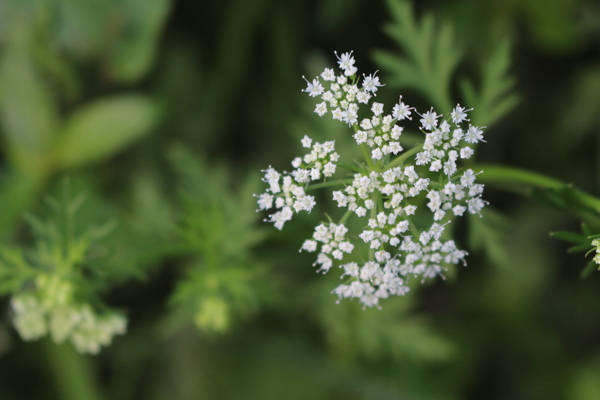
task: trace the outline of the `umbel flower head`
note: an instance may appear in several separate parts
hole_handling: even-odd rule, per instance
[[[422,281],[442,275],[448,264],[465,264],[466,252],[458,248],[451,236],[450,224],[467,213],[478,214],[487,203],[482,199],[483,185],[476,183],[478,172],[461,168],[460,163],[474,155],[473,145],[483,141],[483,128],[469,125],[468,110],[458,104],[446,117],[431,109],[421,114],[400,99],[386,112],[385,105],[372,100],[381,84],[376,74],[359,77],[352,52],[337,56],[340,73],[328,68],[307,84],[306,93],[319,99],[314,112],[322,117],[328,115],[352,128],[349,134],[365,156],[362,162],[351,164],[352,160],[344,160],[335,150],[335,141],[320,143],[307,136],[301,140],[302,146],[308,150],[305,156],[294,158],[291,172],[279,172],[272,167],[265,169],[263,181],[269,185],[265,192],[257,196],[259,211],[275,209],[266,221],[272,222],[279,230],[300,211],[312,212],[316,198],[306,193],[319,187],[332,187],[339,182],[339,190],[332,190],[332,198],[345,212],[337,223],[330,220],[317,225],[313,235],[302,244],[301,251],[318,253],[314,264],[323,274],[338,266],[345,281],[332,291],[340,298],[357,298],[365,307],[378,306],[380,300],[393,295],[403,295],[409,291],[409,281],[416,279]],[[402,124],[413,117],[419,117],[420,128],[424,135],[423,143],[405,151],[401,143]],[[350,233],[347,224],[351,217],[359,220],[360,231]],[[356,249],[360,247],[366,250],[361,255]]]
[[[49,334],[56,343],[61,343],[68,340],[74,345],[78,352],[83,353],[97,354],[103,346],[108,346],[115,335],[124,334],[126,330],[127,321],[124,316],[116,312],[107,312],[102,315],[98,314],[90,304],[76,301],[72,295],[73,286],[70,282],[61,279],[57,276],[41,275],[36,282],[37,291],[32,290],[23,292],[13,297],[11,303],[14,314],[14,324],[21,337],[25,340],[36,340]]]

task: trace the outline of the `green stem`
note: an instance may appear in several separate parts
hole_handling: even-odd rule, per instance
[[[352,183],[353,179],[348,178],[350,179],[337,180],[326,182],[324,182],[306,187],[304,190],[307,191],[315,190],[320,188],[327,187],[336,186],[345,184]]]
[[[510,167],[495,165],[478,164],[470,167],[475,171],[482,170],[485,172],[478,176],[477,180],[482,183],[499,184],[507,183],[508,184],[522,184],[533,187],[545,189],[563,189],[568,188],[574,192],[582,204],[592,208],[600,213],[600,199],[574,187],[571,183],[567,183],[535,172],[529,171],[514,167]]]
[[[373,208],[370,211],[370,219],[376,219],[377,217],[378,208],[379,200],[381,197],[379,192],[378,191],[374,191],[371,198],[374,204]],[[369,261],[373,261],[374,257],[375,249],[369,247]]]
[[[409,222],[409,228],[412,235],[415,240],[418,241],[420,236],[420,232],[413,220],[407,216],[406,218]]]
[[[422,146],[420,143],[409,150],[405,152],[396,158],[386,165],[384,171],[392,168],[396,166],[400,165],[408,158],[415,154],[419,151],[421,150]]]
[[[63,217],[64,227],[64,238],[62,260],[64,261],[62,266],[63,272],[67,272],[72,268],[71,249],[73,247],[74,235],[73,222],[75,210],[72,207],[71,201],[72,201],[70,189],[70,177],[64,177],[62,181],[61,196],[59,199],[62,213],[64,213]]]
[[[346,212],[341,219],[339,223],[340,224],[345,224],[345,223],[353,212],[354,211],[348,210]]]
[[[372,160],[367,148],[365,144],[361,144],[361,149],[366,162],[370,170],[375,170],[375,167]]]
[[[70,344],[65,344],[57,345],[48,339],[43,343],[48,362],[56,384],[60,400],[103,400],[96,380],[91,356],[85,356],[77,353]]]
[[[352,165],[336,162],[338,163],[334,163],[338,166],[343,167],[358,173],[362,173],[362,169],[358,167]]]

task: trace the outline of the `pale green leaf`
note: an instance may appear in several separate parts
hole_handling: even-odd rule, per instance
[[[124,82],[133,82],[141,78],[149,69],[155,60],[161,32],[170,9],[171,2],[167,0],[128,0],[121,4],[116,11],[128,17],[124,24],[122,35],[122,40],[118,41],[111,55],[111,63],[112,75]]]
[[[519,103],[519,97],[514,91],[515,81],[509,70],[511,66],[511,48],[509,40],[502,40],[493,50],[487,62],[483,66],[481,80],[478,90],[468,79],[464,78],[460,82],[462,90],[467,106],[474,108],[470,115],[472,123],[479,126],[483,125],[487,126],[491,126],[514,108]]]
[[[123,95],[96,101],[86,106],[70,117],[66,124],[65,128],[56,144],[54,155],[58,164],[64,168],[72,168],[103,160],[115,154],[150,132],[157,119],[157,108],[154,102],[146,97],[135,95]]]
[[[375,60],[390,76],[390,85],[398,87],[416,90],[430,100],[438,111],[447,112],[452,108],[451,93],[451,85],[452,77],[462,56],[462,50],[455,45],[455,36],[451,25],[444,23],[438,23],[432,15],[424,15],[421,19],[417,19],[411,3],[397,0],[388,0],[387,3],[394,21],[386,25],[386,33],[393,38],[404,54],[401,58],[386,51],[377,51],[374,55]]]
[[[59,125],[59,119],[54,100],[45,84],[26,55],[18,51],[9,51],[4,57],[0,66],[0,107],[3,132],[11,151],[11,155],[19,163],[28,168],[47,150]]]

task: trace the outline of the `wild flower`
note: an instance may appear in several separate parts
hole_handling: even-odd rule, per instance
[[[43,219],[28,214],[27,220],[34,231],[35,247],[0,246],[0,279],[3,293],[12,295],[10,303],[13,313],[13,324],[20,336],[27,341],[37,340],[49,335],[55,343],[70,342],[79,353],[97,354],[103,346],[108,346],[116,335],[125,334],[127,327],[127,319],[123,314],[103,304],[97,293],[103,283],[101,279],[93,279],[101,275],[105,280],[110,277],[112,271],[103,265],[104,256],[93,258],[92,251],[112,230],[114,223],[110,222],[103,225],[88,225],[85,230],[80,228],[78,214],[85,197],[81,194],[72,198],[70,188],[70,179],[64,178],[62,183],[59,197],[47,197],[47,202],[51,207],[51,212]],[[93,274],[93,268],[104,268],[103,274]]]
[[[77,301],[73,293],[73,284],[54,275],[40,275],[36,281],[37,291],[26,291],[14,296],[11,300],[11,304],[14,314],[13,324],[22,338],[27,341],[36,340],[48,334],[52,337],[54,342],[61,343],[68,339],[80,353],[98,354],[102,346],[108,346],[115,335],[126,333],[127,319],[118,312],[108,311],[101,315],[95,312],[94,308],[88,303]]]
[[[591,252],[595,251],[595,253],[594,257],[592,261],[597,264],[600,265],[600,238],[598,238],[598,235],[591,236],[592,240],[591,245],[593,246],[591,250],[588,251],[588,255]]]
[[[330,114],[332,118],[348,124],[353,130],[352,138],[362,150],[364,161],[352,165],[335,151],[335,141],[318,142],[307,136],[300,141],[303,147],[309,149],[308,153],[293,160],[291,172],[279,172],[272,167],[265,169],[263,179],[269,186],[258,198],[258,211],[276,209],[267,220],[280,229],[300,211],[312,212],[316,199],[306,192],[321,187],[339,185],[340,189],[332,191],[332,198],[345,212],[337,223],[331,220],[319,224],[311,237],[303,243],[300,250],[318,253],[314,264],[318,272],[326,273],[337,265],[346,281],[332,291],[340,298],[357,298],[366,307],[379,306],[379,301],[393,295],[403,295],[410,290],[409,283],[412,279],[424,281],[442,275],[448,264],[466,263],[467,252],[458,248],[452,237],[450,226],[455,219],[468,213],[480,215],[487,202],[482,199],[483,185],[476,183],[476,177],[480,172],[461,168],[460,162],[474,155],[473,145],[483,141],[483,128],[470,125],[466,109],[458,104],[446,117],[431,109],[422,114],[402,101],[402,95],[387,115],[385,104],[370,101],[382,85],[374,74],[359,79],[351,51],[337,57],[341,73],[336,75],[333,69],[326,69],[303,90],[312,97],[321,97],[314,111],[321,117]],[[405,151],[400,139],[404,129],[398,122],[411,119],[413,113],[420,116],[420,128],[424,135],[423,143]],[[351,217],[363,223],[360,231],[351,233],[346,225]],[[360,246],[367,249],[364,255],[354,251]],[[351,171],[350,177],[341,174],[339,169]]]

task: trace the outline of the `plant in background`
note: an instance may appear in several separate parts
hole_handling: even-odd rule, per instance
[[[11,304],[14,315],[13,324],[23,340],[36,340],[48,335],[58,344],[69,340],[80,353],[98,353],[102,347],[110,344],[114,336],[125,333],[127,321],[123,314],[108,307],[99,300],[97,292],[109,276],[96,259],[98,252],[98,241],[105,237],[114,227],[114,222],[80,231],[76,222],[77,213],[84,202],[84,196],[71,197],[69,182],[64,180],[60,198],[48,198],[47,202],[52,210],[52,216],[45,220],[28,215],[27,219],[35,235],[36,245],[32,248],[24,248],[4,246],[0,247],[0,293],[12,295]]]
[[[592,261],[597,264],[600,265],[600,234],[597,235],[595,235],[588,237],[593,240],[592,241],[592,245],[593,247],[585,254],[587,255],[591,252],[595,251],[595,255]]]
[[[393,295],[402,295],[409,291],[409,279],[415,278],[423,281],[442,274],[449,264],[465,263],[466,252],[457,247],[448,224],[467,213],[479,214],[486,202],[482,199],[483,185],[475,183],[478,172],[461,168],[460,163],[473,155],[473,145],[483,141],[483,129],[468,124],[467,109],[458,105],[445,117],[432,109],[421,114],[400,99],[387,114],[383,103],[371,102],[381,84],[376,74],[363,77],[361,84],[352,52],[338,56],[340,75],[328,68],[304,89],[312,97],[320,97],[322,101],[316,105],[315,112],[320,116],[329,115],[353,128],[355,142],[362,150],[363,160],[354,163],[341,157],[335,150],[335,141],[319,143],[306,136],[302,140],[302,146],[311,150],[306,156],[295,158],[292,163],[293,171],[280,173],[271,167],[265,170],[264,180],[270,187],[258,197],[259,210],[278,209],[267,219],[281,230],[294,214],[303,211],[310,212],[315,205],[315,197],[306,193],[322,187],[341,187],[333,192],[333,200],[346,211],[336,222],[331,218],[316,227],[312,238],[305,241],[300,250],[319,253],[315,264],[324,274],[337,264],[342,270],[347,282],[338,286],[333,292],[341,298],[358,298],[366,306],[376,306],[380,300]],[[404,129],[398,122],[411,119],[414,114],[420,117],[420,128],[424,135],[423,142],[405,152],[400,139]],[[358,231],[350,231],[347,224],[351,218],[359,219]],[[351,177],[339,173],[338,166],[351,172]],[[360,245],[366,247],[364,252],[354,250]]]
[[[266,285],[264,277],[265,267],[253,254],[253,248],[265,238],[264,231],[256,228],[256,216],[251,195],[257,188],[257,179],[249,179],[234,191],[230,186],[232,179],[230,170],[213,165],[209,166],[200,161],[197,156],[182,146],[174,145],[169,152],[169,160],[177,178],[178,185],[181,189],[182,213],[181,219],[176,228],[179,238],[178,253],[185,258],[185,269],[171,297],[171,303],[180,324],[186,326],[191,319],[200,331],[211,334],[221,334],[229,332],[236,321],[255,314],[260,307],[262,287]]]
[[[581,222],[581,233],[578,233],[570,231],[559,231],[550,233],[551,236],[564,241],[568,242],[572,245],[568,250],[569,253],[582,252],[587,251],[585,254],[586,258],[591,253],[595,252],[593,259],[589,261],[582,271],[581,276],[586,277],[590,275],[594,270],[600,270],[600,234],[596,234],[597,228],[593,229],[591,224],[586,222]],[[596,215],[595,213],[591,213],[592,217]]]

